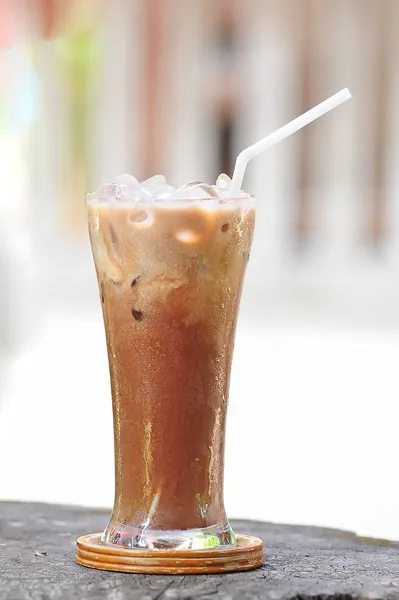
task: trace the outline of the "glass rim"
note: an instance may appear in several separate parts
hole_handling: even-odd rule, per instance
[[[247,193],[243,193],[239,196],[229,197],[180,198],[164,198],[160,199],[154,198],[141,198],[125,197],[119,198],[116,196],[111,196],[105,197],[96,193],[98,192],[94,192],[86,194],[86,199],[87,203],[94,202],[99,205],[106,205],[114,207],[134,207],[140,205],[145,205],[149,207],[154,206],[160,207],[163,206],[180,206],[184,204],[195,206],[206,204],[218,205],[219,206],[241,203],[253,203],[257,200],[254,195]]]

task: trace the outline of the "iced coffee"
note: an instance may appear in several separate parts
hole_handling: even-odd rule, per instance
[[[254,198],[242,193],[236,198],[229,198],[225,185],[211,186],[195,182],[177,190],[169,186],[160,175],[140,184],[132,177],[122,176],[113,184],[109,184],[89,196],[88,209],[90,234],[100,293],[107,341],[113,404],[115,455],[115,504],[110,522],[103,535],[103,543],[127,547],[158,548],[198,548],[234,544],[235,538],[226,516],[223,499],[223,469],[226,413],[237,316],[244,275],[250,251],[255,219]]]

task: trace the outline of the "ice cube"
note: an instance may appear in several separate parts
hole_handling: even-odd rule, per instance
[[[148,217],[147,211],[143,210],[139,210],[137,211],[133,211],[131,212],[129,217],[132,222],[136,223],[140,223],[145,221]]]
[[[132,208],[132,209],[128,217],[129,222],[136,227],[141,228],[146,228],[151,226],[154,220],[152,212],[148,210],[140,208]]]
[[[227,174],[223,173],[218,176],[218,177],[216,181],[216,187],[221,190],[229,190],[231,186],[232,180]]]
[[[167,198],[172,199],[187,199],[189,200],[215,198],[219,198],[215,188],[205,183],[197,182],[192,182],[179,188]]]
[[[140,183],[140,187],[152,196],[154,195],[167,185],[166,178],[162,175],[155,175],[144,181]]]
[[[139,183],[137,179],[131,175],[126,173],[122,174],[120,174],[116,176],[115,183],[119,185],[135,186],[139,185]]]
[[[148,195],[142,188],[140,184],[136,178],[129,174],[125,173],[126,174],[121,174],[116,177],[116,184],[119,186],[121,193],[118,199],[140,199],[148,197]]]
[[[94,199],[107,200],[114,198],[118,198],[122,197],[122,193],[119,185],[115,183],[105,183],[92,194],[91,195]]]
[[[176,190],[174,186],[167,184],[166,185],[162,187],[154,194],[154,198],[158,200],[166,199],[170,197]]]

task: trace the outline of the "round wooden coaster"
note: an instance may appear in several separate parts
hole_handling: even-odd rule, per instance
[[[101,534],[96,533],[80,537],[77,541],[77,548],[76,559],[79,564],[93,568],[113,571],[139,573],[168,574],[186,574],[217,573],[255,569],[263,564],[263,542],[255,537],[237,534],[237,545],[230,547],[223,547],[198,550],[168,550],[132,549],[103,545],[100,539]]]

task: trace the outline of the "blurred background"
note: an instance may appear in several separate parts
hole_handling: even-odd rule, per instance
[[[243,296],[232,377],[226,456],[226,506],[230,516],[348,528],[363,534],[399,539],[399,376],[399,2],[391,0],[0,0],[0,415],[0,498],[107,506],[113,504],[113,450],[111,404],[101,312],[85,221],[85,194],[124,171],[141,179],[163,172],[174,185],[200,179],[213,183],[220,171],[231,174],[237,152],[347,85],[353,99],[249,164],[244,188],[258,197],[257,228]]]

